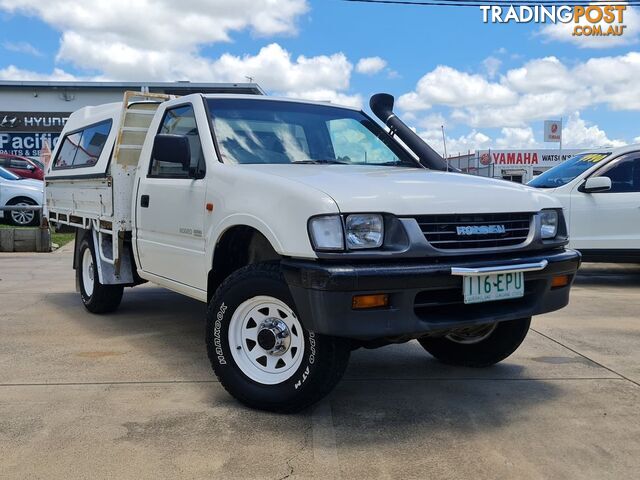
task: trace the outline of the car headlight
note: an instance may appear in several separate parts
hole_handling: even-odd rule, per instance
[[[558,228],[558,212],[555,210],[542,210],[540,213],[540,234],[542,239],[546,239],[555,238],[557,234]]]
[[[346,217],[345,225],[346,241],[347,248],[352,249],[362,249],[377,248],[382,245],[384,237],[384,223],[382,215],[378,214],[354,214]]]
[[[314,217],[309,220],[309,232],[314,248],[321,250],[344,250],[344,238],[342,220],[339,215],[326,215]]]

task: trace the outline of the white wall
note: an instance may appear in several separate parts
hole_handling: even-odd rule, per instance
[[[0,111],[16,111],[25,112],[29,111],[54,112],[72,112],[85,106],[121,101],[125,89],[88,89],[68,90],[64,89],[56,90],[25,87],[17,88],[0,88]]]

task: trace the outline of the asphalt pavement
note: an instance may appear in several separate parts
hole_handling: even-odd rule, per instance
[[[640,462],[640,266],[585,265],[575,285],[568,309],[535,318],[525,344],[511,357],[496,367],[480,370],[442,366],[414,343],[354,352],[347,373],[332,395],[310,411],[288,416],[251,411],[231,399],[212,375],[204,347],[204,304],[154,286],[127,289],[119,312],[97,317],[86,312],[75,289],[70,246],[51,254],[0,254],[0,478],[87,479],[207,478],[212,479],[359,478],[500,479],[638,479]]]

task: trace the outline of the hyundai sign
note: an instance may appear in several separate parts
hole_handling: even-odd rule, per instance
[[[39,157],[46,143],[52,151],[55,146],[62,130],[70,114],[66,112],[32,112],[0,111],[0,153],[31,157]]]

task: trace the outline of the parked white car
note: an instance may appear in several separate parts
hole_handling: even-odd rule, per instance
[[[560,200],[563,206],[569,231],[570,247],[578,249],[586,261],[640,262],[640,145],[632,145],[619,148],[600,149],[584,152],[547,171],[527,184],[536,187]]]
[[[81,300],[91,313],[107,313],[119,307],[124,287],[148,281],[208,303],[206,343],[212,367],[224,387],[239,400],[255,408],[289,413],[304,408],[326,395],[343,375],[352,349],[418,340],[425,350],[446,364],[485,367],[503,360],[516,350],[527,334],[532,316],[564,308],[581,256],[568,249],[560,202],[543,193],[517,184],[447,172],[444,160],[393,114],[393,96],[378,93],[371,100],[371,108],[387,129],[358,109],[286,99],[236,95],[192,95],[171,99],[129,92],[123,103],[88,107],[70,115],[45,178],[49,222],[78,227],[74,263]]]
[[[24,179],[18,176],[4,168],[0,166],[0,206],[30,206],[34,205],[41,206],[44,200],[44,181],[29,179]],[[6,211],[0,210],[0,218],[5,218],[10,223],[17,226],[27,226],[38,225],[40,215],[37,211],[21,210]]]

